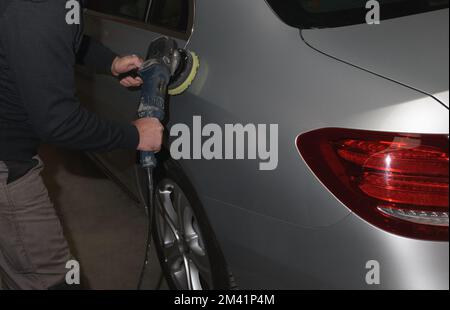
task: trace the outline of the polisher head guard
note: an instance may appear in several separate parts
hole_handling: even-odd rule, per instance
[[[149,48],[146,61],[141,68],[142,71],[146,66],[150,66],[155,62],[167,66],[171,73],[171,79],[168,88],[169,95],[180,95],[189,88],[197,74],[200,64],[198,56],[193,52],[179,48],[176,41],[167,37],[160,37],[152,42]]]

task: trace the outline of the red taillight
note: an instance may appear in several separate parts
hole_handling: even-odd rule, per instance
[[[297,138],[297,147],[310,168],[333,194],[353,211],[367,221],[387,231],[412,238],[443,241],[448,240],[449,180],[449,141],[447,135],[431,135],[387,133],[331,128],[309,132],[301,135]]]

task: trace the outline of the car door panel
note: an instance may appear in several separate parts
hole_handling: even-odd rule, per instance
[[[180,33],[151,25],[146,23],[127,19],[87,10],[85,14],[85,33],[107,46],[119,55],[128,55],[135,54],[145,58],[150,42],[163,35],[172,36],[183,47],[187,39]],[[138,107],[140,93],[139,89],[127,89],[121,86],[116,77],[95,74],[83,68],[77,68],[77,78],[78,94],[83,104],[92,111],[108,119],[124,123],[131,123],[136,117],[136,111]],[[119,150],[111,152],[91,154],[97,159],[119,180],[137,197],[138,192],[135,185],[135,174],[136,152]]]

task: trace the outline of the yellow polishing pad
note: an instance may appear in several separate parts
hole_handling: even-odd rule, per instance
[[[182,94],[182,93],[188,89],[196,77],[197,74],[199,69],[200,63],[199,57],[193,52],[189,52],[192,58],[192,67],[185,81],[180,85],[175,88],[171,89],[168,90],[169,95],[174,96]]]

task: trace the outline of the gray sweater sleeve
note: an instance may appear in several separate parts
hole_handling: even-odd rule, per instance
[[[119,148],[136,149],[139,142],[139,135],[136,127],[130,124],[120,124],[103,119],[82,108],[75,94],[74,67],[76,60],[74,45],[75,25],[71,26],[65,22],[65,1],[45,1],[13,1],[4,13],[6,29],[1,30],[4,34],[4,43],[6,55],[16,82],[20,97],[34,131],[45,142],[60,145],[68,148],[82,150],[105,151]]]
[[[114,60],[118,55],[102,44],[89,36],[85,35],[82,40],[78,52],[77,50],[76,59],[77,64],[85,66],[93,70],[98,73],[107,74],[111,74],[111,67]]]

